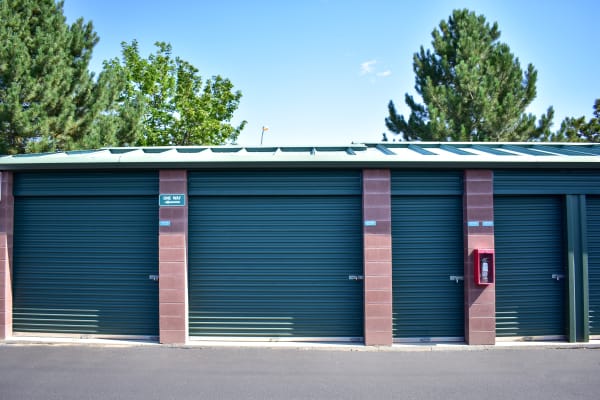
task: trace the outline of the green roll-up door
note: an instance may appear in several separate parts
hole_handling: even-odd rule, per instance
[[[543,169],[523,170],[494,170],[494,193],[498,195],[552,195],[575,194],[600,194],[600,175],[597,171],[591,170],[547,170]]]
[[[462,200],[461,196],[392,196],[393,281],[393,334],[395,338],[464,338],[464,301],[463,263]],[[459,277],[452,281],[451,277]]]
[[[563,203],[561,197],[541,196],[496,196],[494,200],[495,218],[496,283],[496,330],[499,337],[561,336],[565,334],[565,320],[566,310],[565,297],[566,273],[564,251],[565,242],[563,238]]]
[[[590,335],[600,335],[600,196],[588,196],[586,205],[587,211],[588,242],[587,246],[588,252],[589,296],[589,309],[590,331]]]
[[[190,175],[190,193],[203,194],[191,196],[189,206],[190,223],[189,232],[189,323],[191,336],[259,337],[363,337],[363,284],[349,279],[349,275],[362,275],[362,245],[360,173],[340,174],[337,178],[329,173],[281,173],[267,174],[268,185],[253,173],[198,173]],[[215,195],[226,189],[227,178],[233,186],[230,196]],[[222,189],[211,188],[210,180],[221,183]],[[295,189],[287,194],[286,187]],[[326,179],[330,179],[330,189],[326,184]],[[248,175],[248,180],[238,178]],[[319,195],[310,194],[314,189]]]
[[[149,279],[150,275],[158,275],[158,200],[158,176],[154,173],[80,173],[51,173],[16,174],[15,187],[15,209],[13,299],[14,332],[42,332],[72,334],[154,336],[158,335],[158,283]]]

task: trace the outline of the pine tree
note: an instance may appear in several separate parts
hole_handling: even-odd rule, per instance
[[[391,132],[402,135],[402,140],[469,141],[517,141],[538,139],[548,134],[553,116],[553,108],[549,108],[536,127],[535,116],[524,112],[536,95],[537,72],[530,63],[525,72],[506,44],[499,42],[500,32],[497,23],[490,25],[483,16],[464,9],[454,11],[447,21],[442,21],[432,33],[433,51],[422,48],[414,56],[413,68],[416,76],[415,88],[425,104],[420,104],[409,94],[405,94],[405,101],[411,111],[408,120],[397,113],[394,103],[390,101],[388,107],[389,115],[386,119],[386,125]]]
[[[600,143],[600,99],[596,99],[593,108],[594,109],[593,116],[588,122],[584,116],[578,118],[570,117],[565,118],[561,124],[560,128],[557,132],[552,134],[548,139],[553,141],[584,142],[589,142]]]
[[[78,148],[96,118],[105,106],[101,103],[106,96],[95,82],[93,75],[87,71],[93,48],[99,40],[91,23],[79,19],[69,26],[63,13],[63,2],[51,0],[1,0],[0,5],[0,91],[0,153],[22,153],[28,151],[51,151]]]

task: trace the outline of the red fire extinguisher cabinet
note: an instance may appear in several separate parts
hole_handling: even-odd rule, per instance
[[[475,282],[477,285],[484,286],[494,284],[495,280],[495,255],[493,249],[475,249],[473,253],[474,273]]]

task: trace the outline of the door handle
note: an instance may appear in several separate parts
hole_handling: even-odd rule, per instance
[[[460,281],[464,281],[464,276],[459,276],[452,275],[448,277],[451,281],[455,281],[457,283]]]
[[[159,281],[159,275],[149,275],[148,279],[154,281]]]
[[[560,281],[560,280],[565,278],[565,275],[563,274],[552,274],[552,279],[554,279],[558,281]]]
[[[364,280],[364,276],[362,275],[350,275],[349,274],[348,279],[354,281]]]

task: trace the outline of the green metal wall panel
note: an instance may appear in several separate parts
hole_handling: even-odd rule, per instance
[[[140,172],[134,171],[129,172],[125,171],[111,172],[34,172],[18,173],[14,185],[14,196],[96,196],[119,195],[156,195],[159,191],[159,180],[157,171]]]
[[[418,171],[402,170],[392,170],[391,177],[391,191],[392,195],[461,195],[463,192],[463,171],[447,170],[432,171],[422,170]]]
[[[541,170],[498,170],[494,171],[494,193],[499,195],[522,194],[542,194],[546,195],[561,194],[600,194],[600,171],[594,170]]]
[[[462,198],[458,196],[392,196],[393,281],[393,335],[397,338],[464,337],[464,282],[450,280],[450,276],[463,276],[464,267],[463,263]]]
[[[587,213],[588,264],[589,288],[589,322],[591,335],[600,335],[600,196],[588,196],[586,205]]]
[[[564,252],[565,242],[563,235],[563,200],[557,196],[519,196],[510,197],[498,196],[494,198],[495,218],[496,282],[496,325],[497,337],[563,336],[566,332],[566,308],[565,297],[567,277],[566,260]],[[552,277],[559,274],[559,280]]]
[[[272,337],[363,337],[363,283],[347,279],[350,274],[362,274],[361,196],[246,196],[208,197],[192,196],[189,205],[190,222],[189,231],[189,316],[190,336]]]
[[[190,195],[227,195],[231,196],[240,195],[360,195],[362,190],[361,183],[361,170],[355,170],[272,170],[246,170],[244,171],[197,171],[189,173],[189,179],[188,190]]]
[[[15,204],[13,295],[14,332],[41,332],[100,335],[133,335],[156,336],[158,332],[158,282],[149,280],[149,275],[158,274],[158,231],[157,224],[158,207],[156,196],[110,196],[94,197],[57,196],[53,197],[16,197]]]

